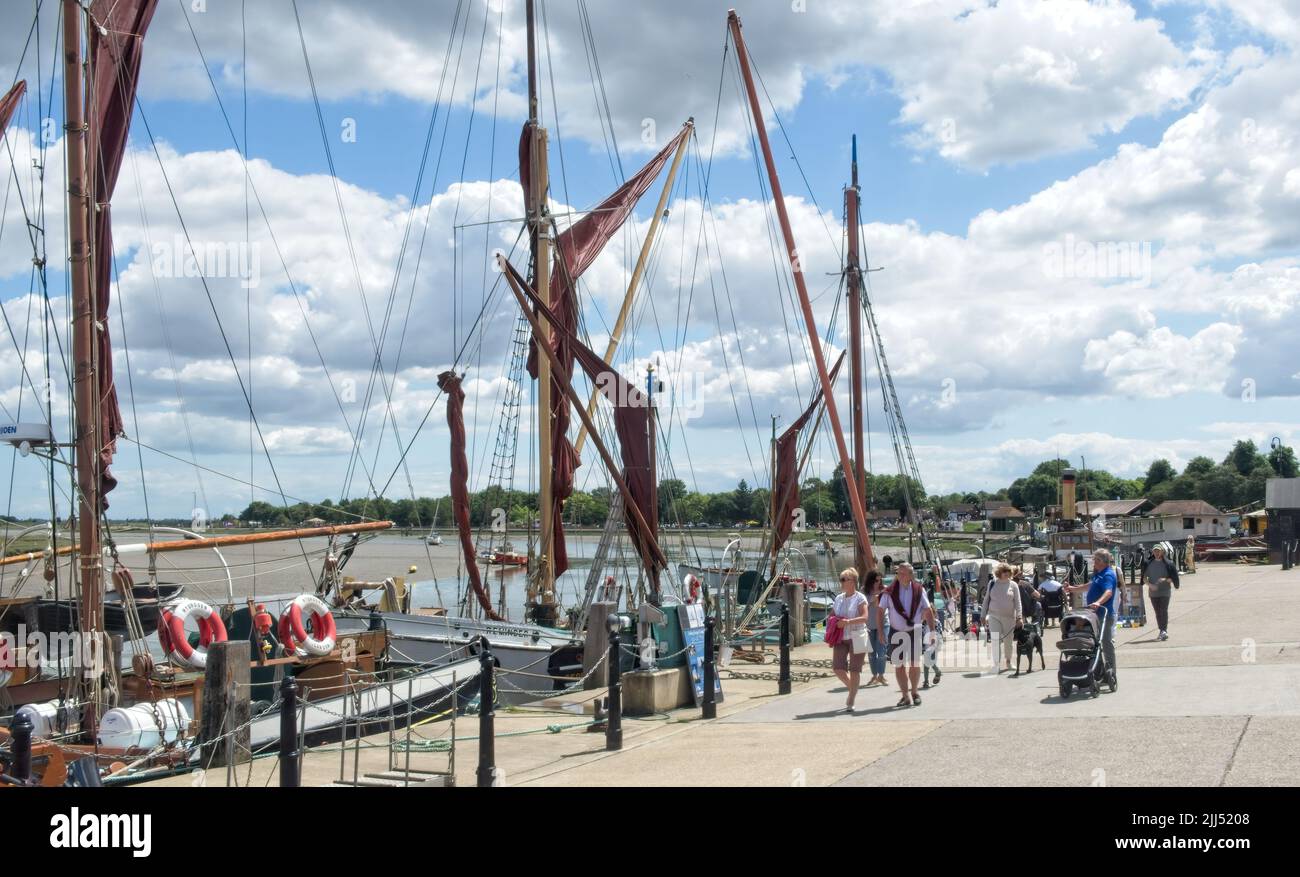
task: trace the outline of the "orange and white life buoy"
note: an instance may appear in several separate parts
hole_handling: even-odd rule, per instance
[[[699,601],[701,593],[701,584],[698,578],[692,574],[688,573],[684,578],[683,584],[686,586],[688,597],[687,602],[693,604]]]
[[[206,666],[207,649],[213,642],[226,642],[227,632],[219,613],[209,605],[199,600],[185,600],[176,605],[164,608],[159,618],[158,633],[161,646],[169,658],[178,663],[200,670]],[[200,637],[198,648],[190,646],[185,630],[185,620],[194,617],[198,626]]]
[[[303,594],[294,599],[282,612],[279,623],[279,638],[286,652],[295,654],[299,657],[329,655],[335,647],[336,625],[329,608],[322,599],[310,594]],[[310,615],[312,633],[308,633],[304,621],[304,614]]]

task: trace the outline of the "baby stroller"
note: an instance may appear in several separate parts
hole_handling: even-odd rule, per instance
[[[1088,689],[1093,697],[1099,697],[1102,683],[1106,684],[1112,693],[1117,690],[1118,682],[1115,670],[1107,665],[1101,640],[1101,622],[1093,610],[1083,609],[1069,612],[1061,620],[1062,639],[1059,644],[1060,656],[1058,668],[1058,683],[1061,697],[1067,700],[1074,688]]]
[[[1064,613],[1064,589],[1058,589],[1054,591],[1044,591],[1041,604],[1044,624],[1048,621],[1053,620],[1061,621]]]

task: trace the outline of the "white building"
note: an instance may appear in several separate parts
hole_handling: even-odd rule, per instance
[[[1147,516],[1126,518],[1121,521],[1122,538],[1125,545],[1147,545],[1160,541],[1183,542],[1191,535],[1198,540],[1205,539],[1229,538],[1230,532],[1227,515],[1202,500],[1171,500],[1160,504]]]

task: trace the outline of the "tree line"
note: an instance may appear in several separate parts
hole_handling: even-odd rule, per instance
[[[1061,472],[1068,467],[1076,469],[1079,501],[1148,498],[1154,505],[1169,500],[1203,500],[1224,511],[1262,502],[1267,478],[1300,476],[1300,465],[1292,448],[1282,445],[1263,454],[1251,440],[1241,440],[1220,463],[1206,456],[1193,457],[1180,472],[1166,459],[1153,460],[1143,477],[1125,478],[1100,469],[1084,470],[1063,459],[1046,460],[1002,490],[926,495],[921,484],[903,476],[870,473],[865,477],[869,506],[876,511],[906,509],[910,502],[941,518],[960,505],[1002,499],[1031,514],[1057,502]],[[297,526],[314,517],[334,525],[360,520],[392,520],[399,528],[453,527],[451,499],[447,496],[412,499],[363,498],[279,506],[258,501],[225,520],[271,527]],[[764,526],[770,517],[771,493],[766,487],[751,487],[744,478],[730,491],[704,492],[691,490],[679,478],[659,481],[659,519],[665,525],[714,525],[728,528],[751,521]],[[839,526],[850,519],[850,506],[841,467],[837,465],[829,478],[807,477],[800,484],[800,503],[808,527]],[[488,526],[502,515],[512,527],[524,527],[537,513],[538,493],[493,486],[471,494],[471,524],[476,528]],[[599,487],[589,491],[576,490],[564,506],[567,525],[602,526],[609,512],[610,488]]]

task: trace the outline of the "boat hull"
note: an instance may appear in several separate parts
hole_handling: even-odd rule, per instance
[[[517,704],[539,699],[570,684],[570,680],[550,678],[551,657],[560,649],[572,649],[576,639],[567,633],[531,625],[441,616],[426,616],[384,612],[378,614],[389,633],[389,660],[396,666],[423,666],[453,663],[477,656],[484,638],[498,664],[498,700],[505,704]],[[335,610],[335,620],[340,633],[364,629],[371,624],[371,615]]]

